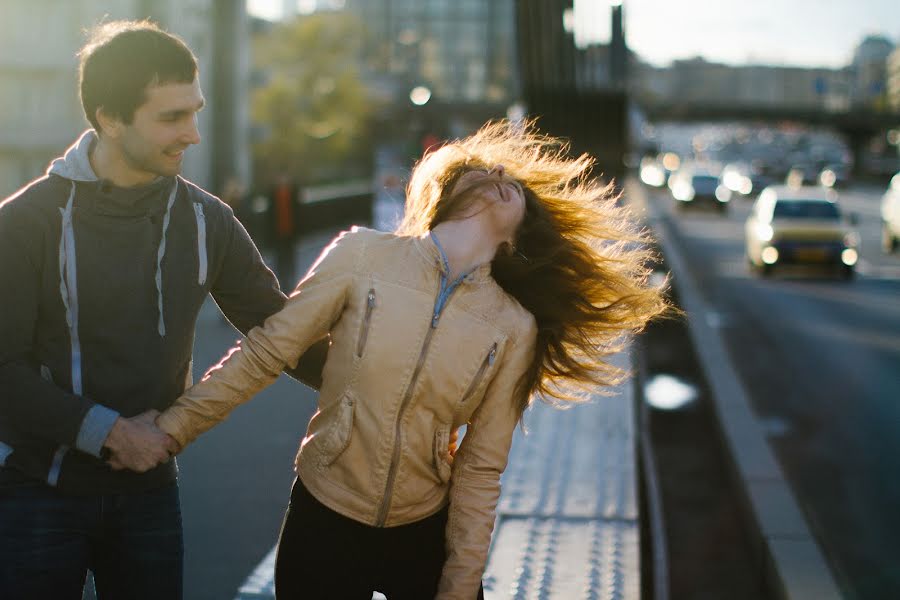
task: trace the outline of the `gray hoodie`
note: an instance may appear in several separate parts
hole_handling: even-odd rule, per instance
[[[106,437],[118,416],[130,417],[150,409],[164,410],[181,394],[191,377],[191,355],[197,315],[209,292],[227,317],[244,333],[282,307],[285,298],[243,227],[224,203],[180,177],[162,177],[144,187],[119,188],[95,176],[88,157],[97,134],[88,130],[39,178],[0,204],[0,481],[40,480],[78,494],[148,490],[175,480],[175,466],[170,463],[144,474],[112,471],[99,457]]]

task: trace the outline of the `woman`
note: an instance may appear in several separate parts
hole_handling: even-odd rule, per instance
[[[373,590],[384,592],[390,600],[431,598],[472,600],[479,595],[503,472],[515,428],[534,395],[561,402],[581,399],[581,393],[615,381],[621,374],[603,358],[621,348],[623,337],[666,308],[660,290],[647,286],[645,241],[608,190],[587,178],[592,162],[587,156],[570,160],[557,140],[539,135],[532,127],[499,122],[425,156],[415,169],[408,188],[405,219],[395,235],[356,228],[337,237],[298,286],[283,310],[259,327],[157,420],[183,447],[277,377],[285,365],[294,365],[308,346],[328,333],[332,336],[318,406],[296,458],[297,478],[280,538],[276,572],[277,598],[370,598]],[[456,430],[464,424],[468,430],[455,451]]]

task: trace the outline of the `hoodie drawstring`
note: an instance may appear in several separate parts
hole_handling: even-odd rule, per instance
[[[166,248],[166,235],[170,220],[171,212],[172,207],[175,201],[178,187],[178,179],[176,176],[168,201],[166,211],[163,221],[161,239],[157,254],[157,265],[155,279],[158,295],[158,331],[160,336],[164,337],[166,333],[164,320],[163,303],[162,280],[161,264]]]
[[[194,207],[197,229],[198,261],[198,285],[204,286],[207,277],[208,263],[206,243],[206,229],[205,216],[201,202],[194,202]]]
[[[64,308],[70,339],[71,369],[71,381],[73,394],[82,395],[81,351],[78,330],[78,312],[77,279],[73,222],[73,207],[76,185],[73,180],[65,209],[60,208],[62,223],[59,249],[60,293]],[[60,445],[54,455],[47,480],[48,484],[55,487],[58,480],[63,459],[70,448],[66,445]]]

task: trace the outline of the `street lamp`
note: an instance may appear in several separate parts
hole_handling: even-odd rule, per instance
[[[424,106],[430,99],[432,94],[430,88],[423,86],[416,86],[410,91],[409,98],[412,103],[418,106]]]

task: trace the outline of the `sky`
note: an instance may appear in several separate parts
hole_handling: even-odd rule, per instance
[[[623,0],[627,44],[645,60],[659,66],[665,65],[673,60],[701,56],[711,61],[733,64],[777,64],[825,67],[841,67],[850,63],[855,46],[868,34],[884,34],[896,44],[900,42],[900,0]],[[609,38],[610,0],[574,0],[576,40],[580,45],[591,41],[606,42]],[[248,0],[248,9],[254,14],[275,19],[280,13],[283,0]],[[300,0],[300,4],[310,5],[314,0]]]

